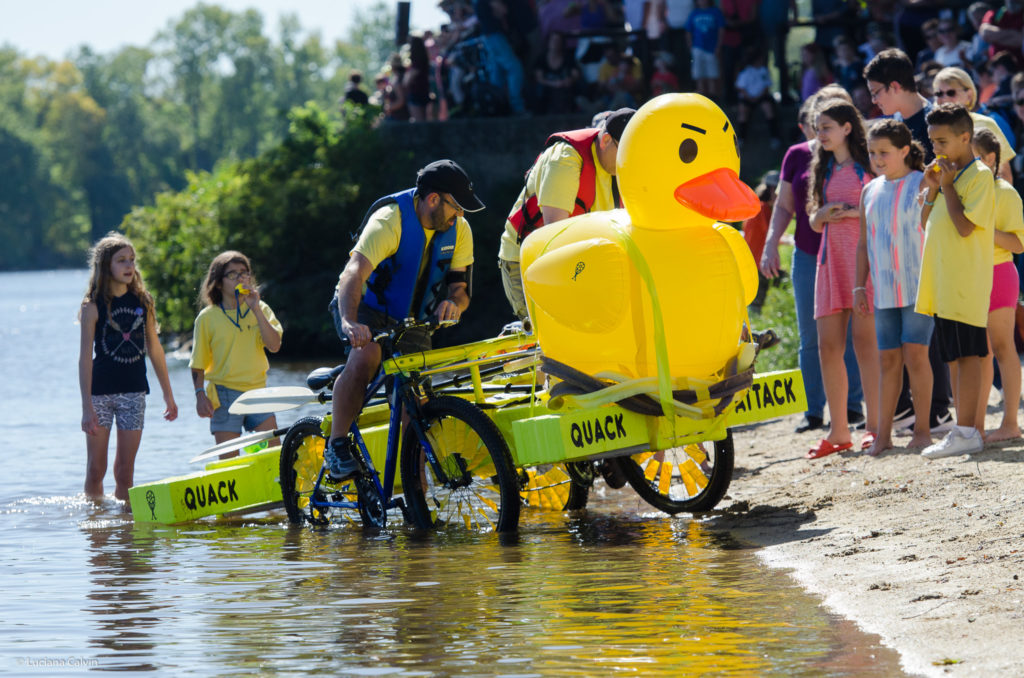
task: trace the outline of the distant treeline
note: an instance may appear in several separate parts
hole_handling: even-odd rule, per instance
[[[130,46],[110,54],[96,54],[85,45],[63,62],[23,55],[9,46],[0,47],[0,239],[0,270],[84,265],[88,244],[107,231],[121,226],[126,214],[141,206],[162,205],[154,214],[139,210],[124,226],[146,241],[143,262],[151,256],[168,262],[196,264],[227,242],[251,253],[267,249],[272,234],[258,227],[281,207],[240,202],[232,215],[248,215],[247,228],[236,238],[234,227],[214,222],[228,199],[257,172],[265,170],[291,151],[281,144],[294,125],[290,143],[302,143],[326,129],[326,111],[335,111],[349,71],[377,69],[393,50],[394,12],[383,1],[358,16],[346,40],[327,46],[316,32],[305,31],[294,16],[283,18],[270,38],[262,16],[254,10],[235,13],[213,5],[198,4],[143,46]],[[151,238],[145,229],[157,230],[163,213],[181,216],[183,233]],[[184,319],[184,298],[174,298],[166,324],[176,329]],[[273,159],[254,163],[245,161],[269,150]],[[159,293],[174,292],[169,284],[159,280]],[[195,269],[187,269],[188,284],[195,286]],[[162,269],[156,278],[185,272]],[[289,120],[289,110],[311,105]],[[298,239],[304,232],[285,230],[289,238]],[[322,248],[325,244],[313,242],[303,247]],[[216,184],[216,197],[208,192]]]

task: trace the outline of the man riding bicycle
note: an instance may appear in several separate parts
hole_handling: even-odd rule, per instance
[[[381,198],[371,206],[360,228],[358,239],[343,270],[329,307],[340,338],[346,343],[346,365],[332,387],[332,433],[324,455],[332,480],[339,481],[355,475],[358,469],[347,433],[360,411],[367,386],[378,370],[382,360],[381,347],[372,340],[375,333],[389,324],[411,317],[422,322],[432,317],[438,321],[457,320],[470,304],[470,271],[473,260],[472,232],[463,214],[484,209],[466,172],[454,161],[445,159],[428,164],[417,173],[416,186]],[[403,353],[431,349],[430,333],[415,329],[403,335],[396,348]]]

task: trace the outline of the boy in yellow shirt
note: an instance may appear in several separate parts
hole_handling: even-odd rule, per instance
[[[928,132],[937,158],[925,168],[922,220],[926,231],[916,312],[935,316],[935,329],[941,358],[949,365],[957,418],[956,424],[941,441],[924,449],[921,456],[931,459],[977,452],[983,448],[983,438],[978,428],[985,424],[976,421],[977,404],[981,394],[981,361],[988,353],[986,328],[993,273],[995,190],[990,170],[974,157],[972,148],[973,122],[967,109],[958,104],[944,104],[927,113]]]

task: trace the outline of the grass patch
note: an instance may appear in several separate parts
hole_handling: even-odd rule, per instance
[[[769,328],[773,329],[780,338],[782,343],[759,354],[756,365],[756,372],[761,373],[798,367],[799,336],[791,278],[788,274],[778,286],[770,286],[760,315],[751,315],[751,322],[754,329],[760,331]],[[782,269],[791,273],[793,250],[793,245],[780,245],[779,251]]]

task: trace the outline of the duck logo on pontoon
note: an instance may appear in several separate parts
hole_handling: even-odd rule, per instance
[[[201,484],[194,487],[186,487],[184,494],[184,504],[194,512],[197,508],[220,503],[227,503],[240,500],[235,488],[236,480],[220,480],[216,485],[210,483],[205,486]]]
[[[614,440],[621,437],[626,437],[627,433],[623,424],[624,414],[620,413],[613,415],[606,415],[603,419],[599,417],[581,422],[574,422],[570,429],[570,439],[575,447],[581,448],[598,443],[605,440]]]
[[[145,497],[148,505],[151,511],[152,520],[156,520],[155,512],[156,500],[155,493],[151,490],[147,490]]]

